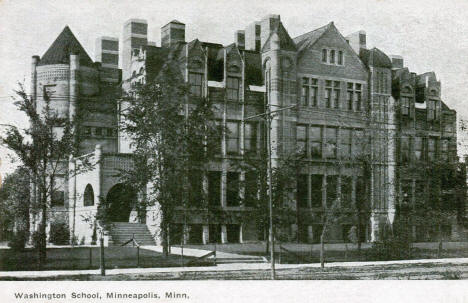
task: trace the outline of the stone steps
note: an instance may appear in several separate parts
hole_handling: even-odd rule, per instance
[[[137,223],[113,222],[111,229],[110,234],[112,238],[112,245],[117,246],[121,245],[129,240],[133,237],[139,245],[155,245],[154,239],[145,224]],[[132,245],[130,242],[128,245]]]

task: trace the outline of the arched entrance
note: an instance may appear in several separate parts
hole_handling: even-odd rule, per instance
[[[106,197],[106,200],[108,204],[108,210],[109,219],[113,222],[129,222],[130,213],[137,203],[137,196],[135,191],[130,187],[126,185],[120,183],[113,186],[109,191]]]

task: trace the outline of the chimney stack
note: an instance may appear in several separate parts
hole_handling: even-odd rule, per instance
[[[266,42],[269,37],[271,33],[278,25],[280,21],[280,15],[273,14],[269,14],[262,19],[261,23],[260,44],[260,50]]]
[[[118,65],[119,59],[119,43],[118,38],[112,37],[107,37],[103,36],[96,39],[96,46],[95,51],[96,57],[96,61],[101,63],[100,77],[101,81],[111,83],[119,83],[119,69]]]
[[[244,32],[245,34],[245,48],[246,50],[250,50],[259,51],[260,49],[260,40],[261,26],[260,22],[253,22],[247,26]]]
[[[131,19],[125,22],[123,32],[123,43],[121,59],[122,59],[122,74],[123,80],[127,80],[131,75],[131,60],[132,54],[134,49],[140,49],[141,46],[147,46],[147,29],[148,25],[146,20],[140,19]]]
[[[161,28],[161,46],[164,47],[169,47],[179,42],[185,42],[185,24],[180,22],[176,20],[173,20]]]
[[[404,60],[402,56],[396,55],[391,55],[389,56],[392,62],[392,69],[400,69],[404,68]]]
[[[245,31],[243,30],[239,30],[235,32],[235,39],[234,39],[236,44],[239,49],[244,49],[245,47]]]
[[[361,49],[367,49],[366,42],[366,32],[362,30],[355,32],[347,36],[346,39],[354,51],[359,55]]]

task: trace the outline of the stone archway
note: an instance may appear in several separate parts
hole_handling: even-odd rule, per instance
[[[120,183],[113,186],[109,191],[106,197],[106,200],[108,204],[108,213],[110,221],[115,222],[129,222],[130,214],[132,210],[133,210],[137,203],[137,195],[135,191],[130,186]]]

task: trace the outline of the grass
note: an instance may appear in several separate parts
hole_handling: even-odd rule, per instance
[[[105,262],[106,268],[123,268],[146,267],[176,267],[185,264],[194,259],[189,257],[182,258],[177,255],[170,255],[166,258],[160,253],[143,249],[139,249],[139,263],[137,256],[137,247],[105,247]],[[99,247],[77,247],[73,248],[48,248],[46,264],[44,265],[43,270],[71,270],[98,269],[100,266],[100,251]],[[10,249],[2,249],[0,252],[0,270],[5,271],[39,270],[37,259],[37,252],[32,249],[26,249],[21,252],[16,252]]]

